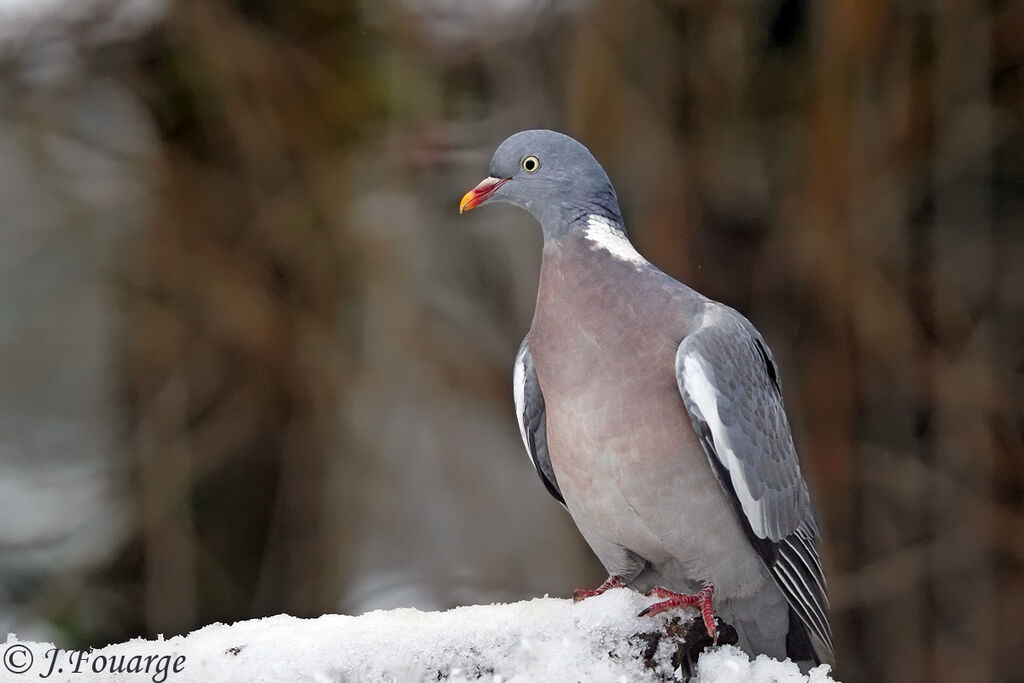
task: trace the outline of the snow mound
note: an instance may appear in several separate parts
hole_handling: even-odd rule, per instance
[[[359,616],[328,615],[315,619],[300,619],[284,615],[235,623],[210,625],[185,636],[150,641],[139,639],[83,653],[56,649],[50,644],[18,641],[12,634],[0,648],[3,658],[0,680],[13,671],[52,681],[144,683],[297,682],[333,683],[375,681],[411,682],[424,680],[517,682],[606,681],[672,681],[675,673],[671,661],[677,643],[662,635],[672,616],[635,617],[652,600],[622,588],[576,604],[564,599],[545,598],[505,605],[459,607],[445,612],[422,612],[411,608],[372,612]],[[805,676],[790,661],[780,662],[761,656],[752,661],[735,647],[723,646],[701,654],[694,676],[699,683],[768,682],[788,683],[832,681],[827,666],[818,667]]]
[[[735,646],[726,645],[706,652],[698,660],[695,683],[799,683],[805,681],[809,683],[826,683],[832,681],[829,665],[822,665],[812,669],[806,677],[800,673],[796,665],[788,660],[780,662],[761,654],[753,660]]]

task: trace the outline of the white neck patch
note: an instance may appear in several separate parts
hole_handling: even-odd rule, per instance
[[[591,244],[591,250],[601,249],[608,252],[615,259],[633,264],[638,269],[648,263],[646,259],[638,253],[630,242],[619,230],[614,222],[602,215],[590,214],[584,229],[584,236]]]

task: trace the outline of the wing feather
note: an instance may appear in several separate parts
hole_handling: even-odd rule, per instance
[[[516,357],[513,370],[513,385],[516,414],[523,443],[529,458],[549,493],[564,506],[565,502],[558,486],[548,453],[546,434],[546,408],[529,350],[527,337],[522,343]]]
[[[833,647],[827,612],[826,583],[816,545],[818,530],[805,481],[802,477],[782,399],[777,369],[760,335],[741,315],[723,307],[705,314],[703,326],[680,342],[676,356],[677,383],[692,424],[711,465],[727,495],[731,498],[751,541],[802,624],[832,655]]]

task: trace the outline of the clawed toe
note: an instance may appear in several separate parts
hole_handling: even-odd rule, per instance
[[[611,576],[596,589],[577,589],[573,591],[573,601],[578,602],[587,598],[599,595],[613,588],[625,587],[625,583],[621,576]]]
[[[717,646],[718,631],[712,600],[715,590],[713,585],[708,585],[693,595],[679,594],[660,587],[653,588],[647,595],[662,598],[661,602],[654,603],[640,612],[638,616],[653,616],[677,608],[695,606],[700,608],[703,621],[709,635]]]

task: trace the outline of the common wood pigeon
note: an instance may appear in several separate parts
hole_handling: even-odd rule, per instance
[[[511,135],[493,154],[488,177],[462,198],[460,212],[491,202],[507,202],[527,210],[542,224],[543,252],[535,315],[514,362],[514,396],[521,434],[530,459],[548,491],[563,504],[610,575],[602,587],[575,593],[578,600],[621,585],[649,593],[661,599],[642,613],[651,615],[682,606],[698,606],[710,635],[716,634],[715,612],[738,630],[740,646],[749,653],[789,658],[806,665],[834,660],[825,582],[817,547],[818,527],[785,414],[778,368],[764,339],[747,318],[666,275],[638,253],[628,239],[613,186],[602,167],[581,143],[556,131],[532,130]]]

